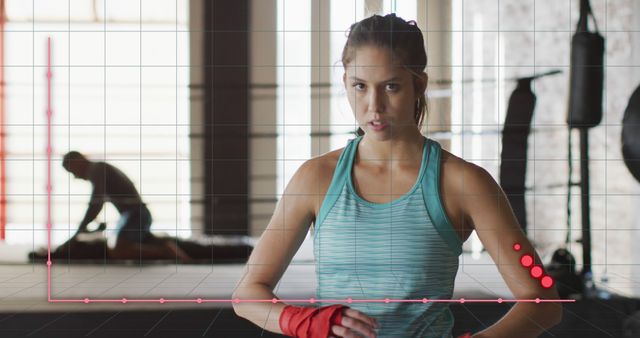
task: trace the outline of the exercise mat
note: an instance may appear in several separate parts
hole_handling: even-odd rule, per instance
[[[188,239],[166,236],[157,237],[153,240],[163,240],[172,242],[192,259],[186,263],[194,264],[231,263],[246,262],[253,248],[255,240],[248,236],[234,235],[232,236],[215,236],[193,239]],[[78,234],[59,246],[51,249],[51,257],[52,261],[76,263],[101,264],[108,263],[120,264],[137,263],[141,261],[152,263],[175,263],[176,259],[149,259],[142,257],[135,259],[118,259],[110,258],[110,249],[105,238],[100,231],[95,233]],[[28,257],[30,261],[47,261],[47,248],[43,247],[29,253]]]

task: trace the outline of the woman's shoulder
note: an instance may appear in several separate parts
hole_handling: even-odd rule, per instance
[[[458,187],[456,190],[462,191],[463,185],[468,188],[480,184],[485,184],[489,181],[493,181],[492,177],[487,170],[480,166],[465,160],[443,149],[441,157],[441,172],[443,182]]]
[[[324,196],[328,190],[332,180],[334,172],[341,154],[344,148],[340,148],[312,158],[304,162],[301,166],[296,175],[299,179],[297,185],[304,187],[305,195],[314,196],[313,203],[314,214],[318,213],[323,199],[316,196]]]
[[[466,197],[484,194],[493,187],[497,186],[491,175],[483,168],[473,163],[467,161],[443,149],[441,157],[441,174],[440,181],[441,189],[440,191],[446,212],[453,223],[454,228],[463,241],[467,239],[474,227],[473,223],[468,217],[467,212],[469,199]],[[463,219],[467,220],[464,223],[459,221]]]
[[[340,156],[344,148],[340,148],[314,157],[304,162],[300,169],[301,173],[307,179],[315,181],[320,180],[320,182],[328,180],[330,181],[332,177]]]
[[[473,198],[469,199],[469,197],[480,196],[495,196],[500,193],[501,188],[491,174],[484,168],[454,155],[447,151],[443,150],[441,161],[441,176],[440,180],[441,192],[449,210],[453,213],[466,213],[470,202]]]

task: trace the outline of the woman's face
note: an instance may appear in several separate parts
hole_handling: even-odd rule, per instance
[[[366,135],[380,141],[388,140],[409,131],[415,132],[416,128],[415,115],[417,100],[424,90],[423,88],[417,90],[411,73],[404,66],[393,64],[391,52],[388,48],[373,46],[363,46],[355,50],[351,62],[347,64],[343,79],[348,95],[349,102],[359,126],[364,130]]]

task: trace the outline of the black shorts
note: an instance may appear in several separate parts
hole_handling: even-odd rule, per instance
[[[151,237],[150,229],[152,221],[151,215],[146,205],[143,204],[138,207],[131,209],[121,213],[120,218],[117,224],[118,239],[122,238],[134,242],[142,242]]]

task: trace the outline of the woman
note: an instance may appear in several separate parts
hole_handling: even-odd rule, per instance
[[[346,299],[451,299],[462,244],[474,230],[496,263],[500,272],[516,299],[558,298],[554,288],[543,288],[518,262],[523,253],[529,253],[539,262],[532,246],[522,232],[501,189],[486,171],[441,149],[437,143],[421,135],[420,128],[426,112],[426,56],[422,34],[416,25],[390,14],[383,17],[375,15],[352,25],[342,56],[345,73],[343,79],[350,105],[360,128],[356,139],[350,140],[347,146],[312,159],[304,163],[290,181],[267,228],[249,259],[245,273],[232,297],[240,299],[276,299],[272,291],[308,232],[310,224],[314,223],[314,250],[318,283],[317,300],[344,300],[340,304],[319,302],[303,306],[264,302],[233,303],[236,313],[269,331],[300,337],[450,337],[454,319],[446,302],[350,302]],[[472,337],[534,337],[559,322],[562,310],[559,303],[517,303],[502,320]],[[518,252],[512,247],[517,243],[521,246]]]

